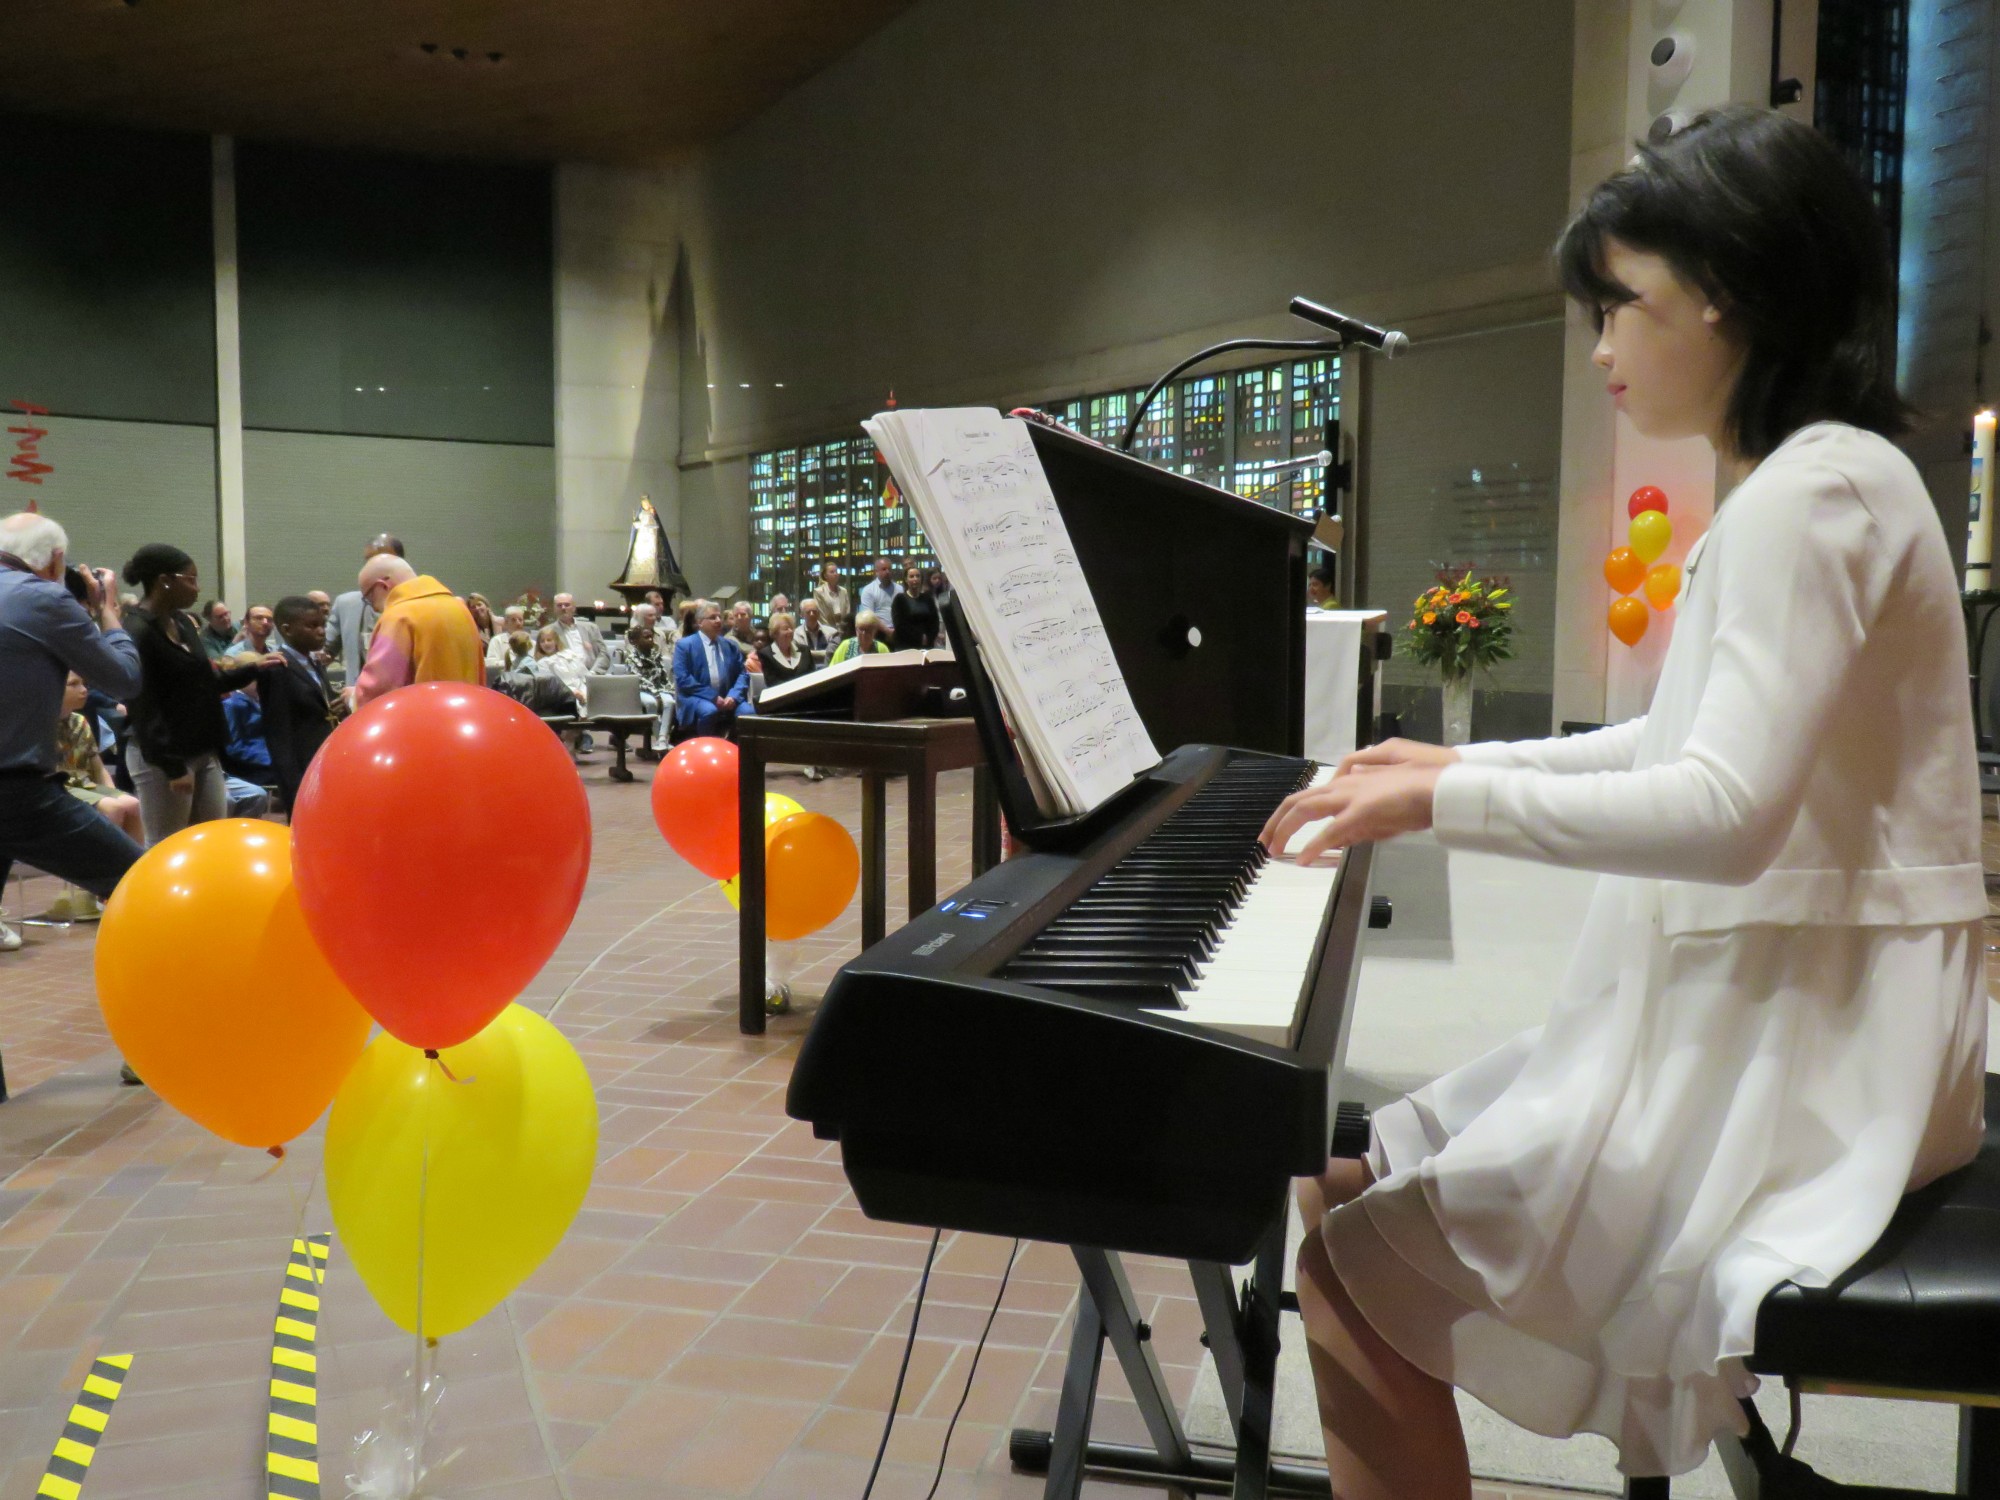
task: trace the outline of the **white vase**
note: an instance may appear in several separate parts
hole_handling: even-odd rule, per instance
[[[1470,673],[1460,676],[1446,676],[1442,682],[1442,744],[1454,747],[1469,743],[1472,738],[1473,683]]]

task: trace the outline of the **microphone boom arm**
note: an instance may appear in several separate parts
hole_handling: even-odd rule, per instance
[[[1325,339],[1287,340],[1252,338],[1226,340],[1203,349],[1176,364],[1154,382],[1140,399],[1118,444],[1118,451],[1129,452],[1137,432],[1151,403],[1168,383],[1194,365],[1223,353],[1246,349],[1306,351],[1337,353],[1346,349],[1348,340],[1337,336]]]

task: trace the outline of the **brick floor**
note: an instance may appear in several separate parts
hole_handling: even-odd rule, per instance
[[[716,889],[666,850],[649,818],[646,782],[612,785],[600,760],[585,767],[595,826],[592,877],[572,932],[523,1000],[552,1017],[588,1063],[603,1111],[599,1167],[586,1207],[564,1245],[502,1309],[424,1358],[442,1386],[424,1449],[434,1468],[424,1493],[496,1500],[859,1496],[880,1434],[928,1236],[860,1216],[831,1147],[782,1114],[783,1089],[816,992],[858,945],[858,909],[790,955],[802,1007],[751,1040],[734,1023],[735,919]],[[73,1395],[97,1353],[134,1352],[135,1362],[86,1486],[86,1497],[259,1497],[271,1321],[292,1236],[329,1229],[315,1131],[280,1162],[209,1138],[143,1090],[122,1089],[90,988],[91,929],[30,931],[24,951],[0,957],[0,1046],[15,1099],[0,1110],[0,1494],[31,1494]],[[1009,1472],[1008,1429],[1051,1422],[1076,1281],[1065,1251],[1033,1244],[1019,1258],[936,1492],[949,1500],[1038,1496],[1041,1482]],[[320,1329],[323,1492],[342,1496],[384,1446],[366,1437],[407,1428],[417,1351],[374,1308],[335,1240]],[[877,1496],[923,1497],[1008,1249],[1004,1242],[945,1235]],[[1185,1401],[1200,1357],[1197,1311],[1179,1267],[1137,1261],[1130,1266],[1170,1387]],[[970,773],[941,780],[941,890],[965,880]],[[777,788],[857,829],[859,785],[852,777],[814,784],[781,772]],[[1115,1366],[1105,1373],[1098,1431],[1132,1441],[1144,1437]],[[902,797],[891,797],[891,922],[902,909]],[[46,880],[11,889],[7,898],[38,910],[53,892]],[[1155,1493],[1091,1484],[1086,1495]],[[1529,1494],[1486,1487],[1484,1500]]]

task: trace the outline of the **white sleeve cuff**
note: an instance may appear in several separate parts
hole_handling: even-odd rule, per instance
[[[1434,834],[1446,847],[1487,848],[1489,794],[1494,775],[1494,769],[1482,764],[1462,762],[1445,768],[1435,785],[1432,814]]]

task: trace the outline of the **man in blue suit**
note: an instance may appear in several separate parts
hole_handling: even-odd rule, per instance
[[[676,644],[673,660],[676,695],[676,721],[684,728],[691,728],[695,735],[729,735],[737,716],[755,713],[749,699],[749,683],[744,653],[735,641],[725,635],[723,616],[719,604],[705,600],[699,603],[696,615],[697,631]]]

